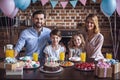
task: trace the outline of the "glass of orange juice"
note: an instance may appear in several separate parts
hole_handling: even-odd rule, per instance
[[[112,53],[106,53],[106,58],[108,59],[112,59]]]
[[[65,57],[65,53],[64,52],[60,52],[60,53],[59,57],[60,61],[64,61]]]
[[[38,53],[34,52],[36,53],[33,53],[33,61],[38,61]]]
[[[81,61],[84,62],[86,61],[86,53],[84,52],[83,51],[80,55]]]

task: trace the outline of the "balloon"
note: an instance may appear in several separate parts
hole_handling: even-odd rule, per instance
[[[119,16],[120,16],[120,0],[117,0],[117,9],[116,9]]]
[[[0,0],[0,6],[3,13],[7,16],[11,14],[14,10],[15,9],[15,5],[14,0]]]
[[[11,15],[10,15],[7,17],[14,18],[15,17],[19,10],[18,8],[15,8]]]
[[[17,7],[24,11],[30,4],[31,2],[31,0],[14,0],[16,7]]]
[[[101,10],[104,14],[105,16],[109,17],[113,14],[116,9],[116,0],[102,0],[101,4],[100,5]]]

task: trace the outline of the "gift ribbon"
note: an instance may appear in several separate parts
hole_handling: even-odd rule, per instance
[[[104,68],[104,77],[106,77],[107,72],[107,68]]]

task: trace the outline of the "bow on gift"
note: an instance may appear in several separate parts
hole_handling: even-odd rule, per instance
[[[99,61],[97,65],[98,67],[103,68],[104,68],[104,77],[106,77],[107,73],[107,67],[108,69],[111,65],[111,64],[103,61]]]

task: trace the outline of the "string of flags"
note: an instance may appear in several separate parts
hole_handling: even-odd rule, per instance
[[[69,2],[72,6],[73,7],[75,8],[78,1],[82,3],[81,4],[85,6],[87,1],[88,0],[40,0],[40,1],[43,7],[44,5],[45,7],[46,3],[50,2],[52,7],[52,8],[56,8],[55,7],[59,2],[64,9],[66,7]],[[96,2],[96,0],[93,0],[93,2]]]

